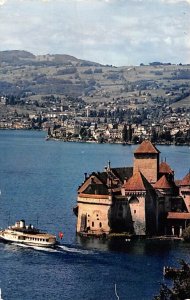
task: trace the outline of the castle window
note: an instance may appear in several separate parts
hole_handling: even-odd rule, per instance
[[[100,229],[102,227],[102,223],[100,221],[99,225]]]
[[[136,210],[134,210],[134,214],[136,214]]]
[[[92,227],[94,227],[94,222],[92,222]]]
[[[96,216],[98,217],[98,213]]]

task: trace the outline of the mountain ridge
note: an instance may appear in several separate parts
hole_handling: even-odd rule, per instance
[[[186,100],[190,93],[190,65],[173,65],[170,63],[165,63],[155,62],[148,65],[115,67],[111,65],[103,65],[96,62],[80,59],[68,54],[53,54],[35,55],[30,52],[23,50],[6,50],[0,52],[0,96],[5,95],[12,95],[20,97],[25,101],[42,98],[45,95],[51,95],[81,97],[88,102],[102,102],[107,103],[111,101],[117,102],[119,98],[126,99],[126,103],[131,102],[130,107],[144,107],[167,102],[170,106],[174,102],[178,106],[181,102],[183,106],[189,105]]]
[[[77,62],[81,62],[85,61],[95,65],[101,65],[101,64],[87,60],[80,59],[68,54],[49,54],[35,55],[32,53],[28,51],[24,50],[3,50],[5,51],[0,51],[0,62],[4,62],[15,63],[17,60],[18,62],[23,60],[25,61],[29,60],[35,62],[35,61],[40,62],[38,61],[57,62]]]

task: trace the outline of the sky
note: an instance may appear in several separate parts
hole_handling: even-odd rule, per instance
[[[169,62],[176,64],[181,63],[190,63],[190,0],[0,0],[0,51],[9,50],[25,50],[31,52],[36,55],[43,54],[67,54],[72,55],[78,58],[116,66],[138,65],[141,63],[147,64],[154,61]]]

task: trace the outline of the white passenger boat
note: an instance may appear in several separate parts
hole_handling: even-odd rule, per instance
[[[16,243],[23,244],[31,246],[46,247],[53,247],[57,244],[56,237],[57,236],[43,232],[36,228],[32,225],[25,225],[25,221],[24,220],[20,220],[15,223],[15,225],[11,226],[10,226],[6,229],[0,231],[0,239],[5,242]]]

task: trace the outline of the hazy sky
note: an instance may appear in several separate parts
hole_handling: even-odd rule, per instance
[[[0,50],[10,50],[14,49],[27,50],[35,54],[54,54],[58,53],[65,54],[69,54],[83,59],[90,60],[106,64],[112,64],[117,66],[126,65],[137,65],[141,63],[148,63],[154,61],[159,61],[177,63],[190,63],[190,0],[0,0]]]

